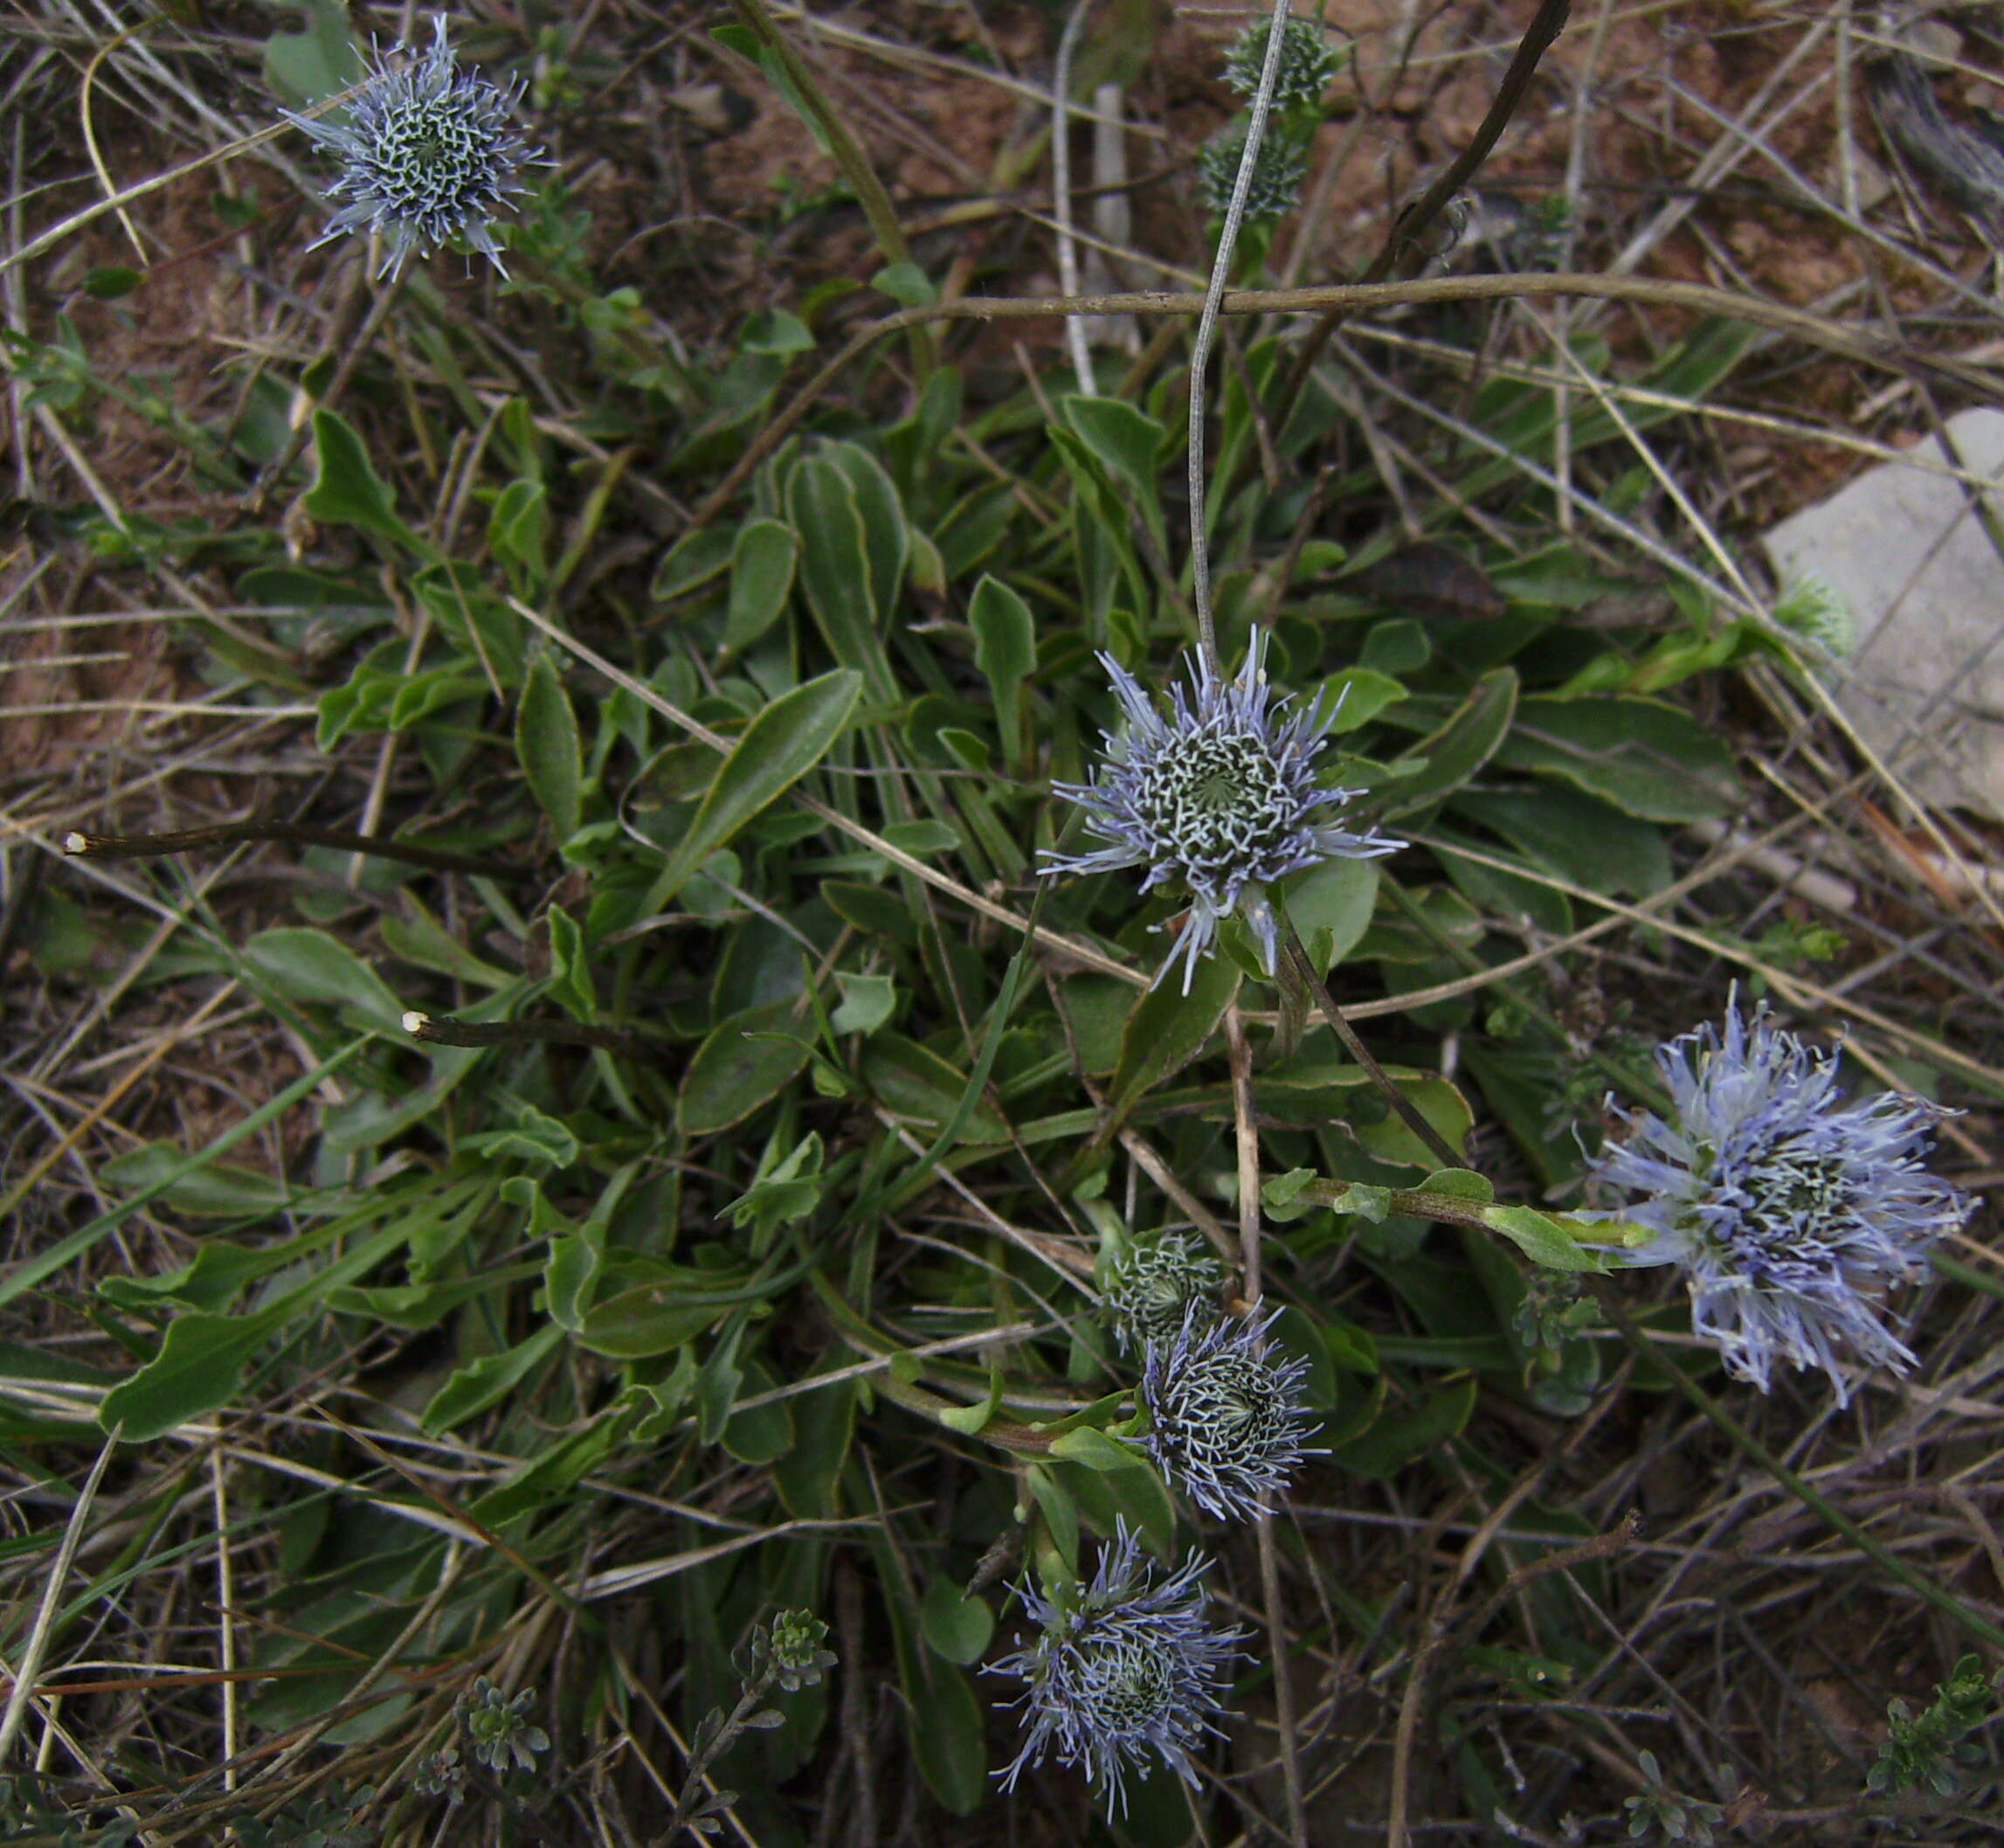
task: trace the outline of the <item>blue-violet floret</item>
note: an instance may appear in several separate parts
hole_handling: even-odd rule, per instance
[[[1145,867],[1143,892],[1175,880],[1188,891],[1191,907],[1179,940],[1157,980],[1181,957],[1186,993],[1199,959],[1213,950],[1220,920],[1237,910],[1246,917],[1270,974],[1278,955],[1277,922],[1265,889],[1272,882],[1330,857],[1373,858],[1405,845],[1370,829],[1354,833],[1324,818],[1363,792],[1318,786],[1313,763],[1337,713],[1318,704],[1282,716],[1289,696],[1272,702],[1263,668],[1266,637],[1255,629],[1243,668],[1228,680],[1200,657],[1191,671],[1192,687],[1173,686],[1167,714],[1110,655],[1102,654],[1128,722],[1122,732],[1106,734],[1104,759],[1088,785],[1056,784],[1054,792],[1081,806],[1088,830],[1108,844],[1081,855],[1046,854],[1042,874],[1092,873]]]
[[[1763,1006],[1745,1020],[1733,997],[1722,1031],[1708,1023],[1660,1047],[1655,1060],[1676,1109],[1671,1122],[1647,1112],[1593,1164],[1592,1178],[1638,1194],[1619,1215],[1655,1233],[1651,1242],[1623,1251],[1626,1263],[1678,1265],[1690,1293],[1694,1332],[1719,1348],[1728,1372],[1766,1391],[1775,1362],[1823,1368],[1846,1403],[1855,1367],[1911,1367],[1916,1357],[1882,1318],[1883,1292],[1923,1274],[1927,1248],[1962,1222],[1971,1206],[1966,1195],[1921,1165],[1942,1110],[1924,1099],[1890,1091],[1847,1104],[1839,1089],[1835,1056],[1815,1051],[1773,1022]]]
[[[400,44],[376,64],[345,107],[321,120],[284,110],[280,113],[340,162],[328,197],[346,199],[313,248],[347,233],[381,233],[385,242],[381,273],[397,274],[413,249],[422,256],[458,233],[505,272],[491,224],[510,197],[526,191],[517,175],[542,156],[508,127],[525,86],[521,78],[504,88],[475,73],[460,71],[447,43],[446,19],[437,16],[432,47],[418,56]]]
[[[1304,1444],[1306,1413],[1302,1390],[1310,1366],[1306,1359],[1278,1353],[1268,1337],[1280,1310],[1257,1319],[1212,1318],[1193,1304],[1174,1339],[1148,1344],[1138,1395],[1150,1423],[1143,1442],[1160,1469],[1202,1509],[1218,1519],[1254,1519],[1265,1495],[1282,1491],[1294,1467],[1312,1451]]]
[[[1212,1717],[1223,1710],[1230,1661],[1241,1657],[1246,1630],[1213,1627],[1204,1620],[1208,1596],[1201,1582],[1210,1562],[1193,1552],[1166,1577],[1141,1555],[1139,1540],[1122,1520],[1113,1543],[1102,1547],[1092,1582],[1052,1600],[1026,1584],[1022,1596],[1040,1630],[1035,1639],[988,1671],[1018,1676],[1029,1685],[1019,1700],[1029,1736],[1015,1760],[999,1775],[1010,1789],[1026,1768],[1040,1765],[1053,1746],[1061,1764],[1081,1765],[1116,1815],[1125,1811],[1124,1775],[1157,1755],[1193,1788],[1198,1781],[1189,1754],[1218,1729]]]

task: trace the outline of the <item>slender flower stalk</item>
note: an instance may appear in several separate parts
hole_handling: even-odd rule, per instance
[[[446,19],[436,16],[432,45],[420,56],[401,43],[375,61],[373,70],[345,107],[325,119],[280,112],[339,161],[339,171],[328,189],[329,198],[347,199],[313,249],[346,233],[380,233],[386,242],[379,274],[397,275],[412,251],[422,256],[459,234],[506,273],[491,225],[510,197],[528,190],[517,176],[543,157],[508,126],[526,85],[519,77],[504,88],[477,73],[460,72],[447,43]]]
[[[1655,1239],[1621,1254],[1628,1265],[1676,1264],[1683,1273],[1693,1306],[1693,1330],[1720,1350],[1729,1373],[1766,1391],[1775,1362],[1823,1368],[1845,1404],[1855,1367],[1911,1367],[1916,1356],[1882,1317],[1886,1290],[1922,1276],[1927,1248],[1963,1222],[1970,1201],[1921,1166],[1941,1109],[1924,1100],[1890,1091],[1846,1104],[1839,1090],[1835,1056],[1814,1050],[1772,1022],[1764,1006],[1745,1019],[1732,997],[1722,1030],[1707,1024],[1661,1047],[1655,1060],[1674,1104],[1673,1121],[1646,1112],[1597,1159],[1590,1178],[1639,1195],[1618,1210],[1620,1217],[1654,1229]]]
[[[1212,1717],[1223,1710],[1228,1663],[1244,1654],[1235,1646],[1250,1634],[1240,1628],[1216,1629],[1204,1622],[1208,1596],[1201,1582],[1210,1562],[1194,1551],[1166,1578],[1142,1555],[1137,1537],[1120,1519],[1114,1542],[1102,1548],[1092,1582],[1053,1599],[1026,1584],[1024,1602],[1040,1629],[1035,1639],[987,1671],[1019,1677],[1029,1685],[1019,1699],[1029,1736],[1015,1760],[999,1776],[1012,1790],[1025,1768],[1040,1765],[1054,1745],[1060,1763],[1081,1766],[1107,1799],[1109,1814],[1125,1813],[1125,1775],[1158,1757],[1194,1789],[1198,1779],[1189,1755],[1219,1730]]]
[[[1323,818],[1323,810],[1343,807],[1363,792],[1319,786],[1313,764],[1341,705],[1324,712],[1318,705],[1282,716],[1290,696],[1273,701],[1263,668],[1267,637],[1256,629],[1239,675],[1227,681],[1199,654],[1191,666],[1191,687],[1173,686],[1167,714],[1110,655],[1101,655],[1128,722],[1122,732],[1104,735],[1104,758],[1090,785],[1054,785],[1055,792],[1085,809],[1087,830],[1108,844],[1083,855],[1046,854],[1044,875],[1145,868],[1143,892],[1174,880],[1187,889],[1192,903],[1181,937],[1157,980],[1181,957],[1187,993],[1197,960],[1213,949],[1220,920],[1239,910],[1254,931],[1269,974],[1278,955],[1278,926],[1265,887],[1325,858],[1381,856],[1405,845],[1371,828],[1355,833]]]
[[[1313,1452],[1305,1443],[1304,1406],[1301,1395],[1310,1364],[1303,1358],[1276,1356],[1268,1338],[1279,1310],[1257,1319],[1208,1319],[1193,1305],[1175,1339],[1149,1344],[1138,1396],[1150,1424],[1141,1441],[1157,1464],[1204,1511],[1219,1519],[1255,1519],[1264,1496],[1281,1492],[1297,1463]]]

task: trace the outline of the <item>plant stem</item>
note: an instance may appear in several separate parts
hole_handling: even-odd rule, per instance
[[[404,1030],[420,1042],[465,1048],[487,1048],[504,1045],[541,1043],[582,1046],[617,1052],[634,1058],[653,1059],[657,1050],[627,1030],[549,1019],[490,1022],[470,1022],[411,1009],[402,1016]]]
[[[250,820],[188,830],[128,837],[106,836],[72,831],[63,842],[65,855],[102,859],[130,859],[163,856],[205,848],[263,841],[359,853],[437,870],[506,878],[517,876],[529,869],[507,862],[343,830],[327,829],[274,820]]]
[[[1348,1052],[1385,1096],[1400,1118],[1445,1168],[1463,1166],[1463,1157],[1454,1149],[1399,1087],[1372,1056],[1343,1014],[1308,958],[1294,924],[1275,899],[1283,933],[1283,952],[1293,972],[1314,997],[1323,1015]]]
[[[1221,674],[1211,602],[1205,493],[1205,455],[1206,377],[1209,355],[1263,135],[1284,45],[1290,0],[1275,0],[1258,88],[1252,100],[1248,127],[1199,320],[1190,365],[1187,450],[1193,601],[1201,655],[1213,672]]]

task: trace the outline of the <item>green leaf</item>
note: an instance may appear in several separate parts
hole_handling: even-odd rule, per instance
[[[1116,1118],[1123,1119],[1149,1090],[1198,1056],[1215,1032],[1240,986],[1240,973],[1225,957],[1215,955],[1199,961],[1185,996],[1173,971],[1139,999],[1127,1020],[1109,1097]]]
[[[711,1135],[744,1119],[779,1093],[807,1064],[812,1021],[797,1020],[792,1000],[781,1000],[743,1010],[722,1021],[703,1040],[684,1075],[678,1099],[677,1123],[684,1136]]]
[[[742,1409],[735,1409],[725,1422],[719,1440],[725,1450],[739,1461],[758,1468],[771,1464],[793,1448],[796,1433],[790,1402],[780,1400]],[[762,1362],[754,1359],[745,1366],[740,1388],[742,1397],[756,1397],[774,1390],[777,1382]]]
[[[358,433],[337,413],[323,407],[312,413],[316,474],[303,500],[304,509],[315,519],[327,523],[356,527],[413,550],[425,550],[416,536],[396,513],[393,492],[375,470]]]
[[[739,529],[731,554],[729,601],[723,639],[725,647],[739,653],[757,640],[784,613],[794,580],[800,547],[791,529],[780,521],[755,518]]]
[[[274,31],[265,43],[264,75],[268,88],[294,106],[318,102],[353,85],[363,73],[362,54],[350,34],[346,0],[291,0],[291,11],[303,18],[304,31]]]
[[[1386,709],[1406,697],[1406,689],[1399,680],[1369,668],[1357,667],[1341,671],[1323,682],[1320,695],[1322,709],[1337,714],[1330,727],[1330,735],[1337,736],[1360,728]]]
[[[928,1048],[888,1029],[879,1031],[866,1042],[859,1066],[863,1081],[887,1108],[900,1115],[937,1125],[952,1120],[968,1088],[968,1076]],[[990,1103],[978,1101],[961,1127],[961,1139],[974,1143],[999,1143],[1009,1140],[1009,1128]]]
[[[921,1629],[928,1645],[939,1656],[956,1665],[970,1665],[978,1662],[987,1648],[994,1630],[994,1613],[984,1600],[965,1595],[959,1586],[944,1578],[936,1578],[928,1585],[920,1606]]]
[[[833,1519],[838,1512],[838,1487],[848,1457],[855,1418],[857,1381],[846,1379],[819,1386],[791,1401],[795,1436],[791,1450],[772,1464],[773,1483],[789,1512],[798,1519]],[[825,1364],[832,1367],[842,1363],[833,1359]]]
[[[1464,791],[1451,799],[1449,813],[1474,820],[1518,849],[1531,864],[1587,890],[1644,897],[1665,888],[1674,877],[1668,847],[1658,827],[1606,802],[1568,787],[1546,787],[1499,791]]]
[[[1127,502],[1130,513],[1140,513],[1159,552],[1168,552],[1156,478],[1166,434],[1163,426],[1123,399],[1102,396],[1088,398],[1074,394],[1061,399],[1059,408],[1070,429],[1106,470]]]
[[[185,1172],[186,1151],[176,1144],[152,1142],[118,1155],[98,1168],[98,1178],[114,1190],[159,1188],[153,1195],[180,1212],[197,1217],[238,1218],[273,1215],[290,1204],[291,1194],[282,1181],[252,1169],[215,1162],[191,1172]]]
[[[867,1036],[888,1022],[895,1010],[897,992],[895,981],[888,976],[838,971],[835,977],[843,997],[831,1016],[831,1028],[839,1035],[857,1032]]]
[[[1286,882],[1282,889],[1287,912],[1306,946],[1319,952],[1317,931],[1325,933],[1326,955],[1323,959],[1323,972],[1334,968],[1356,946],[1369,926],[1377,902],[1380,876],[1378,861],[1338,857],[1322,862]]]
[[[1485,1223],[1511,1240],[1536,1263],[1542,1267],[1562,1271],[1603,1271],[1609,1268],[1608,1259],[1583,1247],[1576,1235],[1562,1221],[1521,1205],[1496,1205],[1484,1208],[1480,1215]],[[1609,1228],[1597,1224],[1586,1229],[1573,1222],[1574,1227],[1589,1232],[1597,1242],[1605,1239]]]
[[[373,970],[344,945],[324,931],[303,927],[279,927],[257,934],[244,945],[244,961],[287,1000],[342,1005],[376,1030],[402,1039],[402,1004]]]
[[[704,862],[818,763],[847,724],[862,689],[860,675],[840,668],[791,690],[765,707],[750,723],[717,772],[685,834],[650,894],[653,908],[664,909]]]
[[[133,293],[142,287],[144,278],[141,272],[124,266],[112,266],[91,271],[85,278],[82,286],[84,292],[94,299],[104,300],[120,299]]]
[[[568,1167],[578,1159],[581,1145],[569,1126],[525,1102],[511,1101],[506,1111],[510,1120],[505,1127],[464,1137],[460,1145],[467,1152],[493,1160],[512,1159],[527,1161],[541,1166]]]
[[[1068,1485],[1102,1532],[1113,1533],[1116,1517],[1123,1517],[1158,1556],[1169,1557],[1176,1526],[1175,1510],[1159,1475],[1146,1457],[1094,1426],[1083,1426],[1056,1437],[1050,1449],[1053,1457],[1083,1474],[1068,1478]]]
[[[1571,699],[1537,697],[1524,701],[1516,728],[1497,754],[1499,765],[1561,779],[1643,820],[1684,822],[1729,816],[1740,807],[1741,795],[1730,751],[1715,735],[1680,709],[1650,699],[1586,696]]]
[[[1362,1436],[1334,1445],[1330,1455],[1338,1467],[1371,1478],[1386,1479],[1442,1443],[1460,1435],[1475,1408],[1479,1389],[1476,1379],[1469,1377],[1437,1385],[1420,1404],[1379,1416]]]
[[[563,1337],[563,1329],[549,1324],[515,1346],[499,1353],[483,1355],[455,1369],[426,1405],[419,1421],[425,1431],[436,1435],[506,1399]]]
[[[529,665],[516,714],[515,746],[529,789],[551,820],[559,841],[567,840],[578,830],[582,819],[583,753],[577,723],[558,669],[549,652],[538,653]]]
[[[1513,669],[1503,667],[1482,676],[1462,706],[1437,729],[1406,752],[1408,760],[1424,759],[1424,767],[1407,779],[1387,786],[1385,813],[1388,818],[1428,808],[1441,798],[1465,786],[1498,749],[1510,728],[1517,702],[1517,678]]]
[[[980,1807],[988,1794],[985,1713],[961,1670],[934,1661],[925,1685],[909,1687],[908,1734],[923,1780],[936,1798],[952,1814],[969,1815]]]
[[[100,1423],[107,1429],[120,1429],[128,1442],[149,1442],[185,1421],[205,1415],[232,1397],[244,1365],[272,1338],[287,1318],[287,1308],[274,1305],[252,1315],[238,1316],[197,1312],[182,1314],[169,1325],[156,1356],[105,1396],[99,1411]]]
[[[908,261],[901,261],[884,266],[871,277],[871,286],[907,308],[928,307],[938,299],[936,288],[916,264]]]
[[[548,573],[548,545],[550,522],[546,489],[542,482],[519,479],[508,484],[497,499],[489,518],[487,538],[496,558],[531,592],[539,591]]]
[[[796,467],[786,488],[787,516],[801,543],[798,576],[810,610],[830,650],[840,664],[861,675],[874,705],[895,706],[902,697],[881,640],[880,625],[885,614],[874,589],[869,535],[857,494],[845,472],[826,456],[810,456]]]
[[[735,1288],[727,1293],[726,1284],[742,1284],[742,1278],[714,1277],[707,1273],[678,1271],[594,1302],[574,1336],[578,1346],[618,1360],[644,1359],[673,1352],[705,1332],[737,1306]]]
[[[1013,762],[1022,747],[1019,716],[1020,683],[1035,669],[1034,622],[1028,606],[1013,589],[992,575],[983,574],[970,601],[969,619],[976,637],[975,662],[986,677],[995,698],[1005,758]]]
[[[1417,1190],[1443,1195],[1451,1199],[1488,1204],[1495,1199],[1493,1184],[1483,1174],[1464,1168],[1451,1168],[1434,1171],[1420,1181]]]

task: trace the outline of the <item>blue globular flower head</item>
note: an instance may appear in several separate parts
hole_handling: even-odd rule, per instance
[[[1639,1194],[1619,1215],[1655,1235],[1620,1254],[1627,1264],[1676,1264],[1692,1298],[1694,1332],[1719,1348],[1728,1372],[1766,1391],[1775,1361],[1823,1367],[1847,1403],[1850,1366],[1911,1367],[1916,1357],[1881,1317],[1884,1291],[1922,1275],[1927,1247],[1961,1223],[1971,1206],[1965,1194],[1921,1166],[1941,1109],[1924,1100],[1890,1091],[1848,1104],[1839,1090],[1835,1056],[1812,1049],[1771,1021],[1763,1006],[1746,1021],[1731,998],[1722,1030],[1707,1024],[1659,1048],[1655,1061],[1676,1107],[1674,1122],[1643,1112],[1623,1139],[1609,1144],[1591,1169],[1592,1178]]]
[[[491,224],[510,197],[526,191],[517,175],[542,157],[508,126],[525,85],[520,78],[505,88],[476,73],[459,71],[447,43],[446,19],[438,16],[430,50],[410,57],[401,43],[380,59],[344,108],[318,121],[287,110],[280,113],[338,159],[339,171],[327,190],[330,198],[346,200],[313,249],[346,233],[379,232],[386,241],[381,273],[396,274],[413,249],[421,256],[458,234],[505,272]]]
[[[1217,1300],[1225,1279],[1224,1266],[1199,1242],[1183,1233],[1169,1233],[1129,1248],[1113,1267],[1101,1301],[1122,1353],[1132,1347],[1144,1350],[1151,1341],[1172,1341],[1193,1308],[1208,1320],[1219,1318]]]
[[[1294,1467],[1312,1451],[1304,1444],[1306,1412],[1301,1392],[1310,1366],[1306,1359],[1277,1353],[1268,1338],[1279,1310],[1258,1319],[1207,1319],[1193,1305],[1173,1340],[1151,1342],[1146,1350],[1138,1397],[1150,1422],[1143,1442],[1160,1469],[1204,1511],[1219,1519],[1255,1519],[1263,1496],[1282,1491]]]
[[[1248,1632],[1213,1627],[1205,1622],[1207,1595],[1201,1582],[1210,1562],[1193,1551],[1174,1572],[1161,1576],[1123,1519],[1112,1543],[1102,1547],[1092,1582],[1051,1600],[1026,1583],[1024,1602],[1040,1630],[1034,1640],[987,1671],[1017,1676],[1029,1685],[1019,1701],[1029,1736],[1015,1760],[999,1775],[1011,1789],[1026,1767],[1040,1766],[1054,1745],[1061,1765],[1082,1765],[1088,1778],[1105,1793],[1110,1814],[1125,1813],[1124,1775],[1157,1755],[1193,1788],[1198,1781],[1189,1754],[1219,1729],[1211,1717],[1223,1711],[1229,1662],[1244,1655],[1236,1646]]]
[[[1264,891],[1268,884],[1327,858],[1379,856],[1406,844],[1370,829],[1358,834],[1324,819],[1363,792],[1318,786],[1313,763],[1337,715],[1318,705],[1282,716],[1291,696],[1273,702],[1262,668],[1267,638],[1256,628],[1240,673],[1227,680],[1200,656],[1191,668],[1191,687],[1173,686],[1166,714],[1110,655],[1101,655],[1128,722],[1120,732],[1104,735],[1104,758],[1089,785],[1056,784],[1054,791],[1083,808],[1087,830],[1108,844],[1081,855],[1045,854],[1044,875],[1145,868],[1143,892],[1174,880],[1188,892],[1191,904],[1181,938],[1157,980],[1182,957],[1186,993],[1199,959],[1213,948],[1220,920],[1239,909],[1256,935],[1269,974],[1278,956],[1277,924]]]

